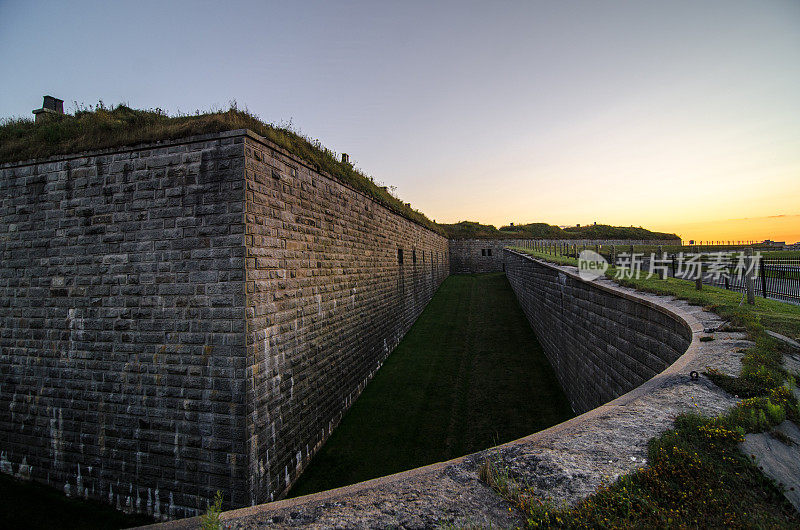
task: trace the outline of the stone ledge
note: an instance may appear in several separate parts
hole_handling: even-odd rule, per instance
[[[119,146],[102,149],[83,151],[76,153],[59,154],[46,157],[0,163],[0,169],[8,169],[35,164],[42,164],[121,153],[156,149],[175,146],[237,137],[248,136],[265,141],[249,129],[237,129],[227,131],[190,136],[176,139],[171,139],[125,146]]]

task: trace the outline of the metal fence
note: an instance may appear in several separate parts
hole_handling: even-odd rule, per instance
[[[765,298],[770,298],[795,303],[800,303],[800,259],[778,258],[762,258],[759,261],[757,270],[755,272],[755,293]],[[733,276],[712,278],[707,282],[704,276],[704,282],[740,292],[745,291],[744,276]]]
[[[754,279],[754,290],[756,295],[797,304],[800,304],[800,259],[792,258],[769,258],[759,257],[752,272]],[[694,281],[699,270],[704,284],[741,292],[746,292],[746,271],[742,270],[743,262],[738,256],[725,259],[710,259],[706,254],[698,263],[698,267],[692,270],[682,267],[679,258],[674,255],[667,255],[661,262],[666,261],[669,276]],[[649,258],[644,259],[643,270],[648,271],[654,270]]]
[[[740,274],[743,264],[748,263],[741,248],[710,247],[710,252],[697,252],[697,247],[692,247],[692,252],[682,254],[684,265],[681,265],[681,254],[670,252],[659,255],[642,252],[650,249],[626,245],[622,245],[580,244],[540,241],[527,241],[523,246],[549,254],[577,258],[581,250],[592,250],[603,256],[608,263],[612,263],[612,252],[616,267],[631,267],[629,260],[627,264],[623,262],[626,253],[630,261],[631,251],[639,251],[639,265],[645,274],[655,270],[663,270],[667,276],[695,281],[699,270],[703,283],[739,292],[746,292],[745,274]],[[779,300],[800,305],[800,258],[766,258],[759,255],[755,268],[752,272],[754,276],[754,291],[757,296]],[[686,270],[685,260],[694,256],[698,263],[693,270]],[[650,263],[652,255],[655,255],[657,263]]]

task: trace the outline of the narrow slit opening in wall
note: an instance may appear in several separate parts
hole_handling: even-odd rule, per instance
[[[492,249],[490,248],[488,249],[487,250],[487,256],[491,257],[492,255]]]
[[[416,250],[414,249],[412,249],[412,263],[415,264],[416,264],[417,260],[416,254]]]
[[[481,249],[481,254],[482,256],[486,256],[486,249]]]
[[[402,248],[398,248],[397,253],[398,260],[398,264],[401,265],[403,264],[403,250]]]

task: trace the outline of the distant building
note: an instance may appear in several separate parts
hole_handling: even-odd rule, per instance
[[[781,249],[785,248],[787,246],[785,242],[780,242],[769,240],[764,240],[761,244],[761,246],[766,247]]]

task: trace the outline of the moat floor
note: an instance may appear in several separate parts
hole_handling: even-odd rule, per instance
[[[564,421],[574,415],[560,386],[504,274],[493,273],[476,275],[452,275],[444,282],[418,320],[370,383],[290,492],[291,497],[317,492],[461,456],[524,436]]]

